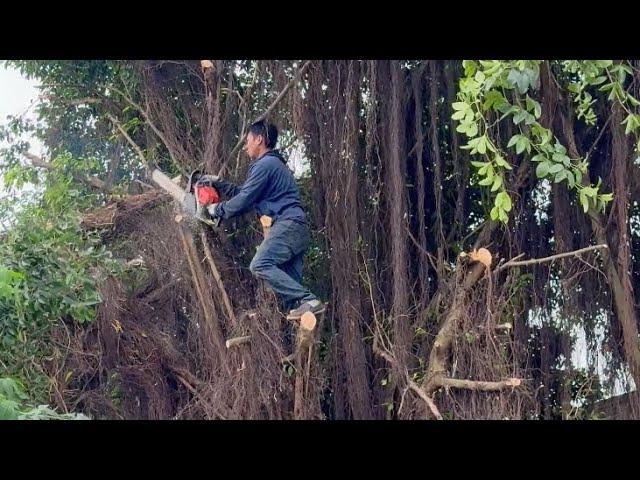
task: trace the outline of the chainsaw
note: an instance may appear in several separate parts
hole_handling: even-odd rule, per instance
[[[211,219],[206,208],[220,201],[220,196],[213,184],[200,170],[194,170],[189,177],[186,190],[182,190],[176,182],[157,169],[152,174],[152,179],[179,202],[181,203],[184,211],[191,216],[213,227],[219,227],[221,218]]]
[[[213,220],[209,216],[207,207],[220,202],[220,196],[213,184],[200,170],[194,170],[189,177],[185,197],[183,201],[183,206],[188,212],[193,214],[197,219],[218,228],[221,219],[219,217]]]

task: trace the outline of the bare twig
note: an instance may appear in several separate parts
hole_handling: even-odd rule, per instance
[[[163,133],[159,130],[151,120],[146,110],[141,106],[135,102],[127,95],[115,87],[109,86],[108,88],[121,95],[128,103],[139,111],[143,116],[145,121],[164,144],[168,151],[172,161],[176,165],[178,165],[167,140]]]
[[[201,238],[206,258],[209,264],[210,268],[219,288],[226,309],[231,321],[235,324],[237,324],[237,320],[230,301],[223,283],[222,279],[213,259],[207,240],[204,230],[201,234]]]
[[[139,157],[144,166],[148,169],[149,167],[147,160],[142,150],[131,138],[124,129],[119,121],[111,114],[106,114],[109,119],[116,127],[125,138],[135,151]]]
[[[589,158],[592,152],[595,148],[602,136],[606,130],[612,118],[612,114],[610,114],[602,128],[597,137],[594,141],[592,145],[589,149],[585,156],[585,160],[586,162]]]
[[[287,85],[282,90],[277,97],[265,111],[263,114],[258,117],[255,121],[260,121],[265,119],[275,108],[294,84],[299,80],[303,73],[307,70],[311,63],[311,60],[307,60],[297,72]],[[237,143],[232,150],[227,159],[221,166],[218,175],[223,173],[229,158],[233,158],[241,147],[244,140],[245,131],[244,130],[240,133],[240,137]]]
[[[414,382],[410,380],[409,383],[409,388],[417,394],[427,405],[434,416],[438,420],[443,420],[443,418],[434,402],[424,391],[421,387]]]
[[[73,178],[80,182],[85,183],[85,184],[104,191],[111,194],[111,190],[105,182],[100,179],[96,177],[90,177],[82,175],[73,174]],[[44,168],[51,171],[55,170],[55,166],[36,155],[26,151],[23,155],[30,160],[33,165],[39,167]]]
[[[424,390],[406,375],[406,379],[408,387],[413,391],[425,402],[436,419],[442,420],[443,418],[434,402]],[[397,361],[390,352],[385,349],[380,347],[379,343],[380,337],[379,327],[376,323],[375,328],[376,330],[373,335],[373,350],[375,354],[383,358],[393,367],[397,367]]]
[[[431,265],[435,271],[437,271],[436,264],[437,259],[425,249],[419,243],[412,234],[408,227],[404,226],[410,238],[414,244],[419,250],[423,254],[427,257]],[[450,270],[450,268],[445,265],[445,269]]]
[[[510,267],[521,266],[544,263],[567,257],[579,255],[586,252],[595,250],[600,249],[607,249],[609,245],[601,244],[587,247],[577,250],[554,255],[538,259],[533,259],[521,261],[514,261],[512,260],[504,264],[493,272],[496,273]]]

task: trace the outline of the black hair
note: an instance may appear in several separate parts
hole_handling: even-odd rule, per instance
[[[249,128],[249,132],[256,136],[261,136],[264,138],[266,147],[271,149],[275,147],[277,143],[278,137],[278,131],[275,125],[271,124],[265,124],[265,122],[261,120],[262,121],[254,122]]]

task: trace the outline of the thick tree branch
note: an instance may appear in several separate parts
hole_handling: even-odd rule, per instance
[[[476,391],[499,391],[511,387],[515,388],[521,386],[522,380],[518,378],[510,378],[506,380],[497,382],[465,380],[442,377],[437,382],[441,387],[464,389]]]

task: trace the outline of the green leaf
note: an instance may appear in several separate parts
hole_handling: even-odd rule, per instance
[[[586,187],[581,190],[582,194],[588,197],[595,197],[597,193],[597,192],[596,188],[590,187]]]
[[[513,117],[513,123],[517,125],[518,124],[520,123],[526,118],[527,112],[523,110],[519,110]]]
[[[11,378],[5,377],[7,378],[0,378],[0,397],[3,397],[9,400],[20,401],[26,400],[29,398],[24,391],[23,385],[18,381]]]
[[[479,182],[479,185],[486,186],[491,185],[493,182],[493,176],[491,176],[487,175],[483,180]]]
[[[581,205],[582,205],[584,213],[588,213],[587,212],[589,208],[588,202],[588,198],[581,192],[579,196]]]
[[[504,168],[508,170],[512,170],[514,168],[500,155],[496,155],[494,159],[495,163],[499,166]]]
[[[495,200],[495,204],[498,208],[507,212],[511,211],[512,205],[511,199],[506,191],[501,191],[503,192],[498,193]]]
[[[471,161],[471,164],[476,167],[479,168],[486,166],[490,162],[483,162],[475,161]]]
[[[564,170],[564,169],[556,173],[554,180],[554,183],[558,183],[567,178],[567,170]]]
[[[505,210],[500,210],[499,213],[499,220],[505,224],[509,223],[508,222],[508,216]]]
[[[516,144],[521,136],[522,135],[516,135],[512,136],[507,145],[508,149],[509,148]]]
[[[0,420],[17,420],[19,413],[19,403],[12,400],[8,400],[0,397]]]
[[[580,91],[580,86],[576,83],[573,82],[568,84],[567,88],[570,92],[575,93],[579,93]]]
[[[611,60],[597,60],[593,63],[597,66],[601,68],[606,68],[611,66],[612,64],[613,66],[613,61]]]
[[[535,118],[539,118],[541,115],[541,107],[539,103],[535,100],[531,98],[530,98],[528,94],[526,98],[526,102],[527,110],[534,112],[533,113]]]
[[[551,165],[548,161],[544,161],[539,163],[536,169],[536,174],[537,178],[544,178],[548,173],[551,166]]]
[[[531,76],[524,72],[520,72],[515,69],[511,69],[508,75],[507,80],[508,84],[514,87],[518,90],[520,94],[525,94],[528,89],[530,82]]]
[[[516,144],[516,153],[521,154],[525,149],[529,150],[530,148],[530,143],[529,139],[521,135]]]
[[[579,169],[575,169],[573,170],[573,174],[575,177],[575,183],[577,184],[581,184],[582,180],[582,173]]]
[[[598,90],[604,92],[611,90],[614,88],[614,83],[612,82],[610,83],[608,83],[601,86]]]
[[[491,189],[491,192],[495,192],[496,191],[501,187],[503,183],[503,179],[502,176],[498,175],[496,175],[494,180],[493,185]]]
[[[465,115],[465,111],[461,110],[460,111],[456,111],[452,116],[451,118],[454,120],[458,120],[462,119]]]
[[[571,171],[565,170],[567,180],[569,187],[573,189],[575,186],[575,179],[573,174]]]
[[[465,112],[465,116],[464,121],[466,123],[472,123],[475,119],[475,114],[473,110],[471,109],[470,109]]]
[[[566,154],[567,152],[566,148],[560,143],[558,142],[556,142],[554,146],[554,149],[557,153]]]
[[[474,122],[475,123],[471,123],[466,132],[467,136],[470,137],[474,137],[476,136],[478,132],[478,128],[476,123]]]
[[[547,159],[547,157],[542,154],[537,154],[531,158],[531,161],[534,162],[539,162],[546,161]]]
[[[640,126],[640,121],[638,120],[638,116],[630,113],[626,120],[628,120],[625,131],[625,134],[628,134],[636,129]]]
[[[490,218],[495,221],[498,220],[499,216],[499,211],[497,206],[494,206],[491,210],[490,214]]]
[[[502,203],[502,207],[505,212],[510,212],[512,208],[512,201],[509,195],[505,192],[502,192],[506,194]]]
[[[486,136],[481,136],[483,137],[480,137],[476,147],[479,154],[484,154],[486,153],[487,146],[486,141]]]
[[[483,104],[483,109],[486,111],[490,109],[498,104],[498,105],[504,102],[504,98],[502,94],[495,90],[489,90],[485,95],[485,100]]]
[[[549,173],[551,174],[555,174],[562,171],[565,171],[564,166],[561,164],[559,164],[555,163],[557,164],[552,164],[549,169]]]
[[[627,93],[627,100],[633,105],[637,107],[640,106],[640,101],[639,101],[632,95]]]
[[[470,105],[465,102],[455,102],[452,104],[452,108],[455,110],[464,111],[469,109],[470,107],[471,109]]]

